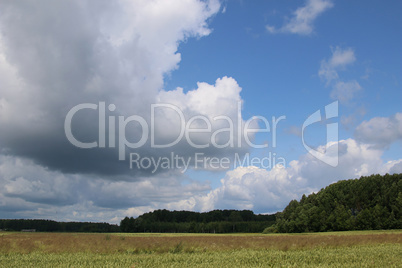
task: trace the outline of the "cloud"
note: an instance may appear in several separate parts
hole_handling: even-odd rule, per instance
[[[199,199],[200,205],[198,205],[200,209],[205,211],[219,208],[248,209],[260,212],[272,212],[277,211],[284,207],[288,201],[298,197],[298,195],[291,186],[291,182],[285,169],[283,168],[275,167],[270,171],[252,166],[246,167],[239,167],[227,173],[225,177],[221,180],[221,186],[213,190],[207,195]]]
[[[274,26],[268,25],[265,26],[265,27],[268,32],[272,34],[277,32],[277,30]]]
[[[401,172],[402,159],[382,163],[383,149],[351,139],[339,141],[339,165],[334,168],[318,160],[308,153],[293,161],[285,168],[277,166],[269,170],[251,166],[240,166],[225,173],[218,188],[212,189],[210,183],[194,181],[176,170],[150,177],[144,177],[136,181],[128,180],[111,181],[96,176],[64,174],[58,171],[53,171],[36,164],[32,161],[11,156],[0,156],[0,182],[3,187],[0,190],[0,213],[3,218],[48,218],[60,220],[104,221],[117,223],[126,216],[138,216],[146,212],[158,209],[208,211],[214,209],[250,209],[258,213],[270,213],[282,210],[291,199],[299,199],[302,195],[318,191],[322,188],[340,179],[350,179],[377,173],[383,174]],[[322,150],[326,146],[322,146],[317,150]]]
[[[342,115],[340,119],[340,121],[344,128],[348,130],[352,128],[355,128],[358,122],[358,118],[364,116],[367,112],[366,108],[363,106],[362,106],[356,110],[353,114],[346,116],[347,115]]]
[[[397,113],[389,117],[377,117],[373,118],[368,121],[363,121],[356,129],[354,135],[358,141],[365,143],[370,144],[378,148],[387,148],[394,142],[402,140],[402,113]]]
[[[11,156],[0,156],[0,182],[2,186],[0,190],[0,212],[1,218],[46,218],[66,221],[70,220],[118,222],[127,215],[132,216],[137,216],[152,209],[165,207],[166,204],[171,204],[184,199],[207,192],[211,189],[209,184],[193,181],[177,171],[173,170],[157,176],[142,178],[134,182],[126,177],[126,180],[113,181],[104,179],[100,177],[77,174],[64,174],[58,171],[53,171],[36,164],[32,161]]]
[[[356,60],[354,49],[350,48],[343,49],[337,46],[335,49],[332,49],[332,57],[328,60],[322,60],[320,69],[318,74],[321,78],[325,80],[328,84],[335,80],[339,79],[338,71],[344,69],[348,65],[353,64]]]
[[[317,17],[327,10],[333,7],[332,1],[328,0],[307,0],[305,6],[299,8],[293,13],[293,17],[285,24],[281,28],[277,29],[271,25],[266,25],[267,31],[271,33],[276,33],[280,32],[285,33],[290,33],[302,35],[309,35],[313,32],[314,28],[313,24]]]
[[[286,132],[286,133],[297,136],[298,137],[302,137],[302,127],[300,126],[291,126],[285,130]]]
[[[252,166],[240,167],[226,173],[225,177],[221,181],[221,185],[204,196],[193,197],[190,202],[194,205],[190,208],[205,211],[219,208],[250,209],[259,213],[270,213],[282,210],[292,199],[298,199],[304,194],[308,194],[319,191],[322,188],[339,180],[351,179],[378,173],[382,174],[400,172],[402,159],[384,163],[381,159],[383,151],[379,149],[374,148],[368,144],[363,144],[351,139],[339,141],[339,165],[334,168],[316,159],[311,154],[306,154],[302,156],[297,160],[291,161],[288,167],[284,168],[276,166],[271,170],[267,170]]]
[[[336,47],[334,51],[333,52],[332,58],[330,60],[328,64],[333,68],[343,67],[350,64],[354,63],[356,59],[355,57],[354,50],[353,50],[350,48],[344,49],[343,51],[340,47]]]
[[[395,161],[391,161],[389,162],[390,166],[390,168],[386,170],[390,170],[387,172],[393,174],[396,173],[402,173],[402,160],[397,160]]]
[[[82,102],[98,105],[98,111],[88,109],[77,112],[72,121],[72,133],[80,142],[98,141],[100,101],[106,104],[106,130],[109,125],[107,120],[110,116],[115,118],[117,127],[119,116],[125,119],[133,115],[141,117],[150,125],[151,105],[157,103],[176,104],[181,109],[186,120],[195,115],[204,116],[209,119],[222,115],[232,118],[236,128],[239,116],[237,103],[242,101],[240,94],[241,89],[233,78],[224,77],[217,80],[216,84],[199,83],[197,88],[185,94],[180,88],[169,92],[163,89],[163,77],[178,67],[181,57],[177,50],[180,43],[190,38],[208,36],[211,32],[206,21],[220,11],[220,1],[176,0],[172,1],[154,0],[120,1],[116,2],[87,0],[62,2],[48,1],[37,1],[26,3],[10,2],[4,3],[0,17],[0,78],[2,82],[0,98],[0,145],[4,154],[32,159],[37,164],[66,173],[93,174],[111,176],[129,174],[134,178],[151,175],[149,170],[129,169],[127,161],[118,161],[120,150],[117,145],[113,148],[96,148],[88,150],[75,147],[67,140],[64,130],[64,121],[69,110]],[[181,118],[159,109],[156,125],[158,141],[172,141],[178,134],[172,126],[177,126]],[[195,149],[183,138],[175,147],[168,150],[152,150],[148,137],[147,143],[134,151],[141,155],[157,158],[165,156],[172,151],[185,157],[194,154]],[[132,142],[140,140],[144,131],[136,122],[128,124],[126,131],[128,140]],[[246,148],[210,148],[203,150],[206,155],[232,155],[234,151],[242,153]],[[192,135],[195,142],[204,144],[212,135]],[[224,120],[214,120],[212,131],[224,125]],[[215,137],[225,143],[225,133]],[[114,104],[115,111],[108,111],[109,104]],[[222,105],[213,105],[212,98]],[[126,150],[126,160],[128,155],[133,150]],[[201,122],[195,120],[194,127]],[[106,142],[110,133],[106,131]]]
[[[200,38],[208,35],[212,32],[207,23],[220,9],[220,1],[177,0],[171,1],[155,0],[117,1],[78,1],[58,2],[46,1],[4,2],[0,16],[0,181],[0,214],[2,218],[46,218],[60,220],[84,220],[117,222],[126,215],[134,216],[156,208],[187,208],[192,206],[191,197],[200,196],[211,190],[209,183],[200,183],[190,179],[178,169],[159,169],[153,174],[154,165],[147,169],[129,168],[128,161],[119,161],[118,139],[116,146],[108,148],[112,127],[111,118],[115,120],[117,132],[120,121],[135,116],[141,117],[151,125],[151,104],[167,104],[175,106],[182,114],[186,122],[195,116],[211,121],[211,133],[189,134],[194,144],[210,144],[212,132],[222,129],[236,129],[243,126],[241,88],[234,78],[226,77],[218,78],[214,84],[199,82],[193,90],[185,92],[180,88],[169,91],[163,89],[164,76],[179,67],[181,56],[177,51],[179,44],[190,38]],[[244,154],[249,149],[241,139],[242,145],[218,147],[228,142],[229,131],[222,131],[213,136],[218,145],[201,149],[195,148],[183,136],[174,147],[158,149],[151,148],[149,138],[143,146],[132,150],[127,149],[124,156],[134,152],[148,159],[160,159],[174,153],[188,159],[196,152],[201,153],[206,157],[233,157],[234,153]],[[101,105],[105,105],[105,148],[84,149],[73,146],[67,139],[64,127],[66,116],[73,107],[85,103],[95,105],[96,109],[84,109],[76,113],[72,120],[72,135],[81,142],[100,142],[99,125]],[[173,110],[159,108],[155,113],[155,141],[161,143],[174,140],[181,122]],[[125,130],[128,139],[132,144],[140,138],[143,130],[137,122],[130,122]],[[193,120],[190,128],[205,128],[204,120]],[[230,140],[238,145],[237,134]],[[252,122],[250,128],[259,127]]]
[[[358,91],[363,90],[359,83],[355,80],[347,81],[342,80],[339,75],[339,71],[345,70],[346,66],[353,64],[356,60],[355,54],[353,49],[349,48],[343,49],[339,47],[334,48],[336,49],[332,49],[332,55],[330,59],[321,61],[321,66],[318,73],[321,78],[326,82],[326,86],[330,86],[332,89],[330,96],[333,99],[339,100],[343,104],[347,104],[354,99]]]
[[[342,103],[347,103],[354,98],[356,93],[362,89],[360,85],[357,81],[353,80],[351,81],[345,82],[341,81],[337,82],[333,87],[333,89],[330,94],[330,98],[338,100]]]

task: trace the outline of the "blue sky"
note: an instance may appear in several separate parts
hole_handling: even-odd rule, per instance
[[[321,61],[331,57],[331,51],[337,47],[353,50],[356,58],[355,62],[341,71],[339,75],[344,79],[355,79],[360,83],[363,89],[352,104],[341,107],[344,116],[354,113],[358,107],[364,106],[366,111],[359,120],[369,119],[375,116],[389,116],[401,110],[398,104],[402,93],[399,80],[401,72],[400,49],[402,44],[400,11],[401,3],[393,1],[385,5],[374,2],[367,3],[340,1],[334,2],[334,6],[318,16],[312,24],[313,32],[307,35],[284,33],[270,34],[266,29],[267,25],[281,26],[302,3],[295,1],[228,1],[226,5],[226,12],[213,17],[210,24],[213,31],[209,36],[201,39],[191,39],[181,44],[178,51],[183,56],[178,68],[166,78],[165,88],[169,90],[179,86],[187,90],[195,89],[197,81],[214,82],[217,77],[227,76],[234,77],[243,90],[241,94],[245,102],[245,113],[249,116],[258,114],[266,116],[279,115],[288,115],[287,123],[298,125],[314,110],[332,101],[329,89],[318,75]],[[349,131],[344,137],[350,137],[354,131]]]
[[[281,27],[292,15],[294,11],[303,6],[299,1],[229,1],[224,3],[225,12],[214,17],[209,25],[214,31],[206,38],[189,40],[181,44],[178,51],[182,56],[180,67],[171,73],[165,81],[165,88],[169,90],[180,86],[187,90],[195,89],[197,81],[206,81],[212,84],[217,77],[226,76],[234,77],[243,89],[241,94],[245,102],[244,111],[245,116],[260,115],[267,117],[286,115],[286,120],[281,122],[280,136],[278,149],[289,161],[297,159],[304,149],[298,137],[289,135],[290,128],[300,128],[304,120],[314,111],[333,101],[330,95],[331,88],[318,76],[321,61],[329,58],[336,47],[353,50],[356,61],[339,72],[340,77],[358,81],[362,89],[351,102],[340,106],[340,116],[354,118],[352,125],[341,124],[339,135],[342,140],[353,137],[355,127],[362,121],[377,116],[387,117],[401,111],[400,104],[402,97],[400,78],[402,71],[400,46],[402,48],[402,18],[400,17],[401,3],[394,1],[385,5],[375,1],[368,3],[340,1],[332,2],[333,6],[318,16],[311,24],[312,32],[307,34],[276,33],[272,34],[267,31],[267,25]],[[388,160],[400,157],[400,143],[385,151],[383,158]],[[325,142],[325,133],[318,127],[317,136],[309,140],[317,146]],[[267,138],[267,134],[261,134],[260,140]]]
[[[340,179],[352,179],[364,175],[402,172],[402,76],[402,3],[398,1],[351,1],[329,0],[279,1],[124,0],[113,2],[89,1],[36,1],[24,3],[4,1],[0,18],[0,218],[40,218],[62,220],[103,221],[117,223],[126,216],[135,216],[156,209],[207,211],[214,209],[250,209],[257,213],[271,213],[282,210],[291,200],[316,191]],[[242,141],[242,146],[215,146],[210,139],[219,136],[221,145],[229,139],[238,145],[237,136],[227,138],[228,132],[214,136],[213,132],[229,126],[213,118],[224,115],[234,121],[233,127],[243,131],[248,120],[256,116],[267,119],[271,128],[269,132],[248,135],[255,145],[268,144],[266,148],[255,148]],[[160,143],[176,140],[181,126],[178,115],[168,109],[151,114],[152,105],[174,105],[183,115],[186,122],[199,129],[206,128],[200,117],[211,123],[211,132],[190,134],[195,144],[206,144],[205,148],[197,148],[184,136],[171,146],[156,149],[151,143],[151,128],[144,134],[144,126],[155,120],[155,138]],[[184,173],[182,167],[140,166],[152,160],[168,159],[173,154],[190,162]],[[195,157],[197,153],[219,160],[229,159],[230,167],[196,166]],[[335,117],[302,127],[318,109],[323,117],[331,102],[337,107]],[[236,156],[259,160],[284,160],[283,166],[266,166],[248,162],[241,166],[234,165]],[[105,103],[105,132],[99,132],[101,103]],[[276,147],[273,147],[272,117],[282,117],[276,130]],[[94,148],[81,148],[73,140],[84,142],[98,142]],[[253,120],[249,128],[264,129],[264,123]],[[110,128],[115,131],[116,148],[110,145]],[[130,158],[134,155],[143,161],[130,168]],[[73,108],[83,104],[93,105],[72,114]],[[337,139],[326,140],[329,132],[338,134]],[[145,143],[133,149],[130,144],[140,142],[142,137]],[[242,103],[240,122],[237,113],[238,103]],[[337,125],[337,131],[327,130],[328,124]],[[100,137],[105,134],[105,148],[101,147]],[[127,142],[119,147],[122,140]]]

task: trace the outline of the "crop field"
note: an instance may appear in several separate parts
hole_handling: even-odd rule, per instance
[[[35,233],[0,232],[0,267],[233,267],[375,267],[402,267],[402,230],[397,231],[374,231],[297,234],[157,234],[122,234]]]

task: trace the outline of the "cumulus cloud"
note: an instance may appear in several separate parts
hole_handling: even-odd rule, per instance
[[[143,137],[148,141],[134,152],[156,158],[165,156],[172,151],[187,157],[195,152],[184,136],[172,150],[151,150],[149,137],[138,122],[126,122],[127,128],[120,129],[119,117],[126,119],[133,115],[143,118],[149,126],[151,122],[151,105],[157,103],[170,103],[182,110],[185,121],[195,114],[211,119],[219,115],[232,117],[236,129],[239,115],[237,103],[241,103],[240,88],[234,79],[225,77],[217,80],[216,85],[199,83],[197,88],[185,94],[180,88],[169,92],[163,90],[163,77],[178,67],[181,57],[177,51],[179,43],[193,37],[202,37],[211,34],[207,21],[220,10],[220,1],[178,0],[170,1],[156,0],[148,1],[142,0],[130,1],[122,0],[117,2],[88,0],[61,2],[50,1],[16,2],[4,2],[0,18],[0,79],[2,83],[0,90],[0,144],[3,153],[31,159],[41,165],[67,173],[80,173],[112,176],[120,174],[128,174],[138,177],[151,174],[149,170],[129,169],[127,163],[118,159],[128,158],[129,149],[122,156],[119,141],[120,135],[127,136],[128,142],[135,143]],[[97,109],[83,109],[76,113],[72,120],[72,135],[78,140],[85,143],[99,141],[101,103],[105,103],[105,148],[82,149],[74,146],[67,140],[64,130],[65,117],[71,109],[80,103],[92,103]],[[172,141],[178,134],[173,127],[181,122],[175,113],[159,110],[156,116],[157,142]],[[241,146],[237,149],[205,148],[205,155],[230,154],[234,151],[243,152],[248,149]],[[113,136],[108,129],[114,126],[108,122],[109,116],[116,118],[114,145],[109,146]],[[205,144],[211,135],[192,135],[196,143]],[[224,124],[225,120],[215,120],[211,130],[215,130]],[[227,140],[225,132],[214,137],[222,144]],[[194,120],[194,126],[202,128],[200,120]]]
[[[191,128],[203,129],[208,121],[211,125],[211,133],[221,128],[228,128],[231,123],[236,130],[238,125],[242,125],[243,121],[241,117],[242,100],[240,96],[241,88],[233,78],[227,77],[216,79],[215,85],[211,85],[207,83],[197,83],[198,88],[184,93],[182,87],[172,91],[163,91],[158,94],[157,99],[157,103],[165,103],[173,105],[181,111],[188,117],[193,117],[202,116],[204,119],[193,120],[194,124],[191,124]],[[164,109],[168,111],[158,115],[158,123],[155,133],[164,133],[163,136],[169,136],[165,133],[170,125],[171,131],[178,130],[182,127],[180,120],[175,120],[174,116],[169,114],[169,109]],[[211,143],[211,135],[199,135],[190,139],[199,140],[192,143],[201,145]],[[213,141],[224,140],[224,143],[217,143],[217,147],[231,141],[237,144],[237,137],[232,138],[228,135],[224,138],[222,134],[213,139]],[[231,120],[225,120],[221,117],[224,116]],[[179,135],[176,133],[172,133],[172,137]],[[177,112],[170,111],[173,114]],[[229,134],[228,130],[226,134]]]
[[[343,104],[347,104],[354,99],[358,91],[363,90],[359,83],[355,80],[347,81],[342,80],[339,75],[339,71],[345,70],[346,66],[352,64],[356,61],[354,50],[350,48],[343,49],[339,47],[332,50],[332,55],[330,59],[326,60],[322,60],[320,69],[318,73],[321,78],[326,82],[326,86],[330,86],[332,90],[330,94],[331,98],[338,100]]]
[[[383,148],[387,148],[394,142],[402,140],[402,113],[397,113],[389,117],[377,117],[373,118],[368,121],[363,121],[356,129],[354,134],[357,140],[361,141],[361,142],[373,145],[374,147]]]
[[[266,25],[267,31],[271,33],[276,33],[280,32],[297,34],[302,35],[310,35],[314,30],[313,24],[317,17],[327,10],[333,7],[332,1],[328,0],[307,0],[305,6],[301,7],[294,11],[293,15],[282,27],[278,29],[271,25]]]

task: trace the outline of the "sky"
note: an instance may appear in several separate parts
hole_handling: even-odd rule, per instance
[[[259,213],[273,213],[283,210],[290,201],[319,190],[334,182],[373,174],[402,173],[402,1],[291,0],[220,0],[138,0],[0,1],[0,219],[48,219],[60,221],[88,221],[118,223],[126,216],[135,217],[156,209],[207,211],[215,209],[247,209]]]

